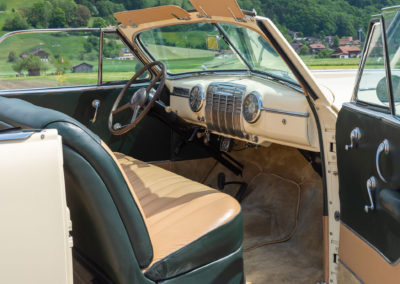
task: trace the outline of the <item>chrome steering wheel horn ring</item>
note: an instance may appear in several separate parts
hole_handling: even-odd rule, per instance
[[[115,101],[110,113],[108,123],[108,130],[114,135],[122,135],[133,129],[144,117],[149,111],[156,101],[160,96],[165,84],[166,72],[166,66],[161,61],[155,61],[145,66],[134,75],[123,88]],[[127,103],[122,106],[118,107],[119,104],[132,84],[145,72],[154,67],[159,65],[160,69],[155,78],[152,80],[147,88],[141,88],[134,93],[128,103]],[[128,124],[122,126],[119,122],[114,124],[113,117],[116,114],[125,110],[130,108],[133,112],[131,120]],[[153,88],[158,82],[159,84],[156,90]],[[143,110],[139,112],[141,107]]]

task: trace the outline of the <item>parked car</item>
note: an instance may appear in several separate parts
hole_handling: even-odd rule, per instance
[[[0,203],[1,212],[0,279],[5,283],[266,283],[398,283],[400,250],[399,135],[398,102],[400,81],[398,73],[400,20],[399,7],[385,9],[372,19],[351,101],[338,106],[333,93],[319,84],[271,20],[241,9],[235,1],[190,0],[195,10],[188,11],[172,5],[115,13],[119,26],[115,29],[66,29],[15,31],[0,38],[2,68],[0,80]],[[29,56],[8,63],[6,57],[11,51]],[[38,60],[31,51],[39,48],[48,55],[46,61]],[[80,64],[91,66],[80,72],[70,69]],[[125,57],[133,60],[120,60],[122,49]]]

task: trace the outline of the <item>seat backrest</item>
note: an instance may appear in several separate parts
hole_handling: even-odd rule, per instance
[[[142,211],[131,192],[122,172],[110,153],[103,146],[100,138],[83,125],[74,119],[60,112],[36,106],[23,100],[0,97],[0,121],[13,126],[32,129],[56,129],[62,137],[67,200],[73,225],[73,237],[75,250],[91,261],[111,279],[116,282],[135,282],[143,276],[140,270],[148,266],[153,258],[153,249]]]

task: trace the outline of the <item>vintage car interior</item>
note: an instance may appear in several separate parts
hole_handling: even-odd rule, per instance
[[[288,62],[261,19],[252,12],[242,11],[235,1],[221,1],[191,0],[195,10],[187,11],[175,6],[167,6],[118,13],[114,15],[120,23],[116,33],[144,67],[128,81],[90,86],[73,86],[1,91],[0,97],[0,129],[56,129],[62,137],[66,191],[73,227],[74,282],[79,283],[261,283],[315,283],[328,280],[330,258],[328,245],[327,202],[323,178],[323,163],[321,159],[321,138],[315,110],[310,98],[316,94]],[[192,44],[185,49],[166,42],[170,32],[191,34],[187,39]]]

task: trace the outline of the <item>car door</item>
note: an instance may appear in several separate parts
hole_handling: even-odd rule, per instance
[[[382,15],[371,21],[369,31],[352,102],[344,104],[339,113],[336,128],[336,133],[340,202],[340,230],[338,283],[400,283],[400,123],[399,86],[400,80],[398,69],[400,50],[400,24],[398,10],[385,10]]]
[[[171,150],[171,131],[161,120],[149,114],[132,132],[122,136],[112,136],[107,127],[108,115],[115,100],[124,85],[142,65],[120,38],[115,29],[100,29],[82,28],[84,29],[35,30],[14,32],[4,36],[0,40],[0,95],[23,99],[40,106],[58,110],[78,120],[98,135],[115,151],[122,152],[146,161],[165,160],[170,158]],[[149,85],[149,75],[132,85],[128,93],[127,98],[139,88]],[[164,100],[168,104],[168,96],[164,96]]]

